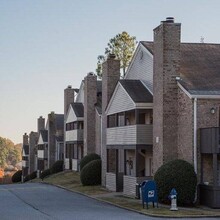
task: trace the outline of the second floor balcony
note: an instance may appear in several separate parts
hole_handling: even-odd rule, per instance
[[[69,141],[73,142],[71,141],[83,141],[83,129],[79,129],[75,130],[72,130],[66,131],[66,139],[67,143]]]
[[[152,145],[153,143],[153,125],[151,124],[147,125],[133,125],[118,127],[108,128],[107,131],[107,145]]]
[[[108,116],[108,120],[107,137],[106,135],[107,141],[107,145],[152,145],[153,143],[153,126],[152,109],[135,109],[130,111],[122,112],[111,115]]]

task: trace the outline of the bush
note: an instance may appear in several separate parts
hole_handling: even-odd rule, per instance
[[[97,159],[97,160],[90,161],[87,165],[84,166],[80,173],[80,176],[81,182],[84,186],[91,185],[100,185],[101,183],[101,159]]]
[[[15,172],[12,177],[12,182],[14,183],[21,182],[22,172],[22,170],[18,170],[20,171]]]
[[[163,203],[167,203],[169,198],[169,195],[172,188],[175,188],[177,192],[177,200],[178,204],[183,205],[193,205],[196,189],[197,183],[197,179],[193,166],[189,163],[183,160],[173,160],[161,166],[156,173],[154,177],[155,180],[157,184],[158,190],[158,197],[159,201]]]
[[[64,164],[63,160],[59,160],[57,161],[52,165],[51,170],[51,174],[57,173],[63,171],[63,164]]]
[[[40,177],[43,181],[43,179],[51,174],[51,169],[47,169],[43,171],[42,172],[40,175]]]
[[[82,170],[85,165],[94,160],[101,159],[99,155],[94,153],[90,153],[92,154],[89,154],[82,158],[80,162],[80,170]]]
[[[37,171],[35,171],[25,177],[24,180],[24,182],[34,179],[37,177]]]

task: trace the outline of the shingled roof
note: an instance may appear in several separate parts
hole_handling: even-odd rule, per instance
[[[55,119],[56,129],[59,130],[63,130],[64,128],[64,114],[55,114]]]
[[[44,142],[48,142],[48,130],[40,130],[40,133],[42,137],[43,141]]]
[[[29,155],[29,145],[23,145],[23,148],[25,155]]]
[[[180,68],[180,76],[181,80],[179,82],[182,86],[192,94],[203,95],[220,95],[220,44],[196,43],[181,43],[180,48],[181,53]],[[153,55],[153,42],[141,41],[142,46],[143,44]]]
[[[84,107],[82,103],[72,103],[71,105],[75,113],[76,117],[84,117]]]
[[[135,103],[152,103],[153,101],[153,97],[151,93],[149,91],[143,84],[140,80],[119,80],[120,83],[132,99]]]

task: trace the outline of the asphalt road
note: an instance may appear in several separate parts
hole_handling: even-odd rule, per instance
[[[74,193],[65,190],[60,188],[48,185],[43,184],[31,183],[26,183],[24,184],[0,185],[0,220],[88,220],[114,220],[112,219],[121,220],[128,220],[133,219],[137,220],[156,219],[161,219],[159,218],[154,218],[145,216],[140,214],[115,207],[106,203],[97,201],[93,199]]]

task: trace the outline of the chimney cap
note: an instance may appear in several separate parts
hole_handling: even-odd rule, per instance
[[[96,75],[92,72],[90,72],[86,75],[89,76],[93,76]]]
[[[166,22],[169,23],[174,23],[174,17],[166,17]]]
[[[53,111],[51,111],[51,114],[55,114],[55,112]]]
[[[43,118],[41,115],[39,118]]]
[[[68,85],[67,88],[71,89],[73,87],[70,85]]]
[[[116,57],[117,56],[113,53],[111,53],[108,55],[108,59],[115,59]]]

